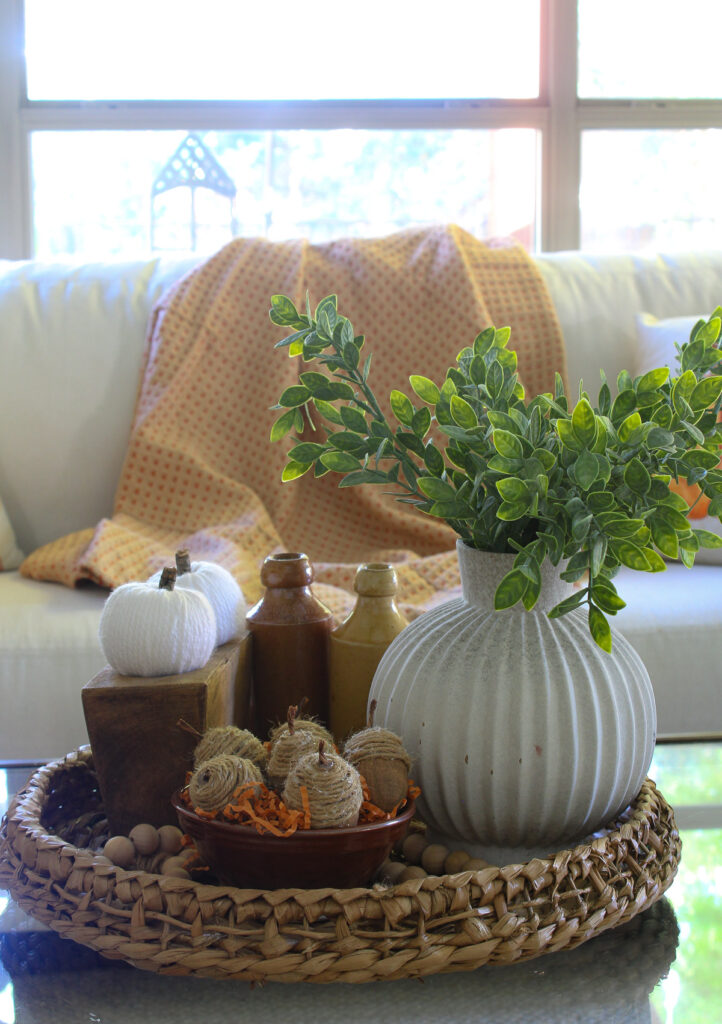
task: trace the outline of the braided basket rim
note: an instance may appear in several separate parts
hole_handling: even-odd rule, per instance
[[[241,889],[119,868],[45,830],[40,820],[53,779],[72,770],[93,775],[90,747],[82,748],[37,770],[11,804],[0,829],[0,886],[8,889],[21,908],[59,934],[101,952],[103,956],[163,974],[191,975],[261,982],[353,982],[414,977],[528,960],[560,949],[572,949],[605,930],[627,922],[657,901],[672,884],[679,862],[682,847],[672,809],[649,778],[623,816],[591,841],[526,863],[412,879],[396,885],[349,889]]]

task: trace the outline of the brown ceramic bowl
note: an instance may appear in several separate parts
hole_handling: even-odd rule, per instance
[[[201,818],[183,803],[177,791],[171,799],[182,830],[193,838],[200,854],[221,883],[243,888],[350,888],[366,885],[389,854],[394,844],[404,836],[415,809],[415,802],[411,799],[400,814],[391,820],[338,829],[300,830],[287,837],[259,834],[255,827]]]

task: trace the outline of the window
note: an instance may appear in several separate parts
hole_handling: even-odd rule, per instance
[[[687,0],[683,13],[673,0],[480,0],[471,6],[467,0],[368,0],[351,19],[334,0],[278,0],[271,6],[233,0],[124,0],[123,5],[95,0],[4,0],[0,5],[0,136],[8,141],[0,151],[0,256],[134,257],[152,251],[211,251],[235,234],[323,239],[343,234],[369,236],[429,222],[454,221],[478,236],[513,235],[533,249],[673,249],[722,245],[722,203],[714,175],[722,145],[722,84],[715,47],[722,25],[720,0]]]

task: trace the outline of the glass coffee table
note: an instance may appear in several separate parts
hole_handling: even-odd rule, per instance
[[[576,948],[511,966],[484,966],[474,971],[431,976],[423,979],[351,985],[339,983],[324,985],[270,984],[262,988],[239,982],[153,975],[119,962],[106,961],[89,949],[55,935],[18,910],[7,893],[0,890],[0,1024],[133,1024],[139,1022],[212,1024],[245,1018],[256,1024],[340,1019],[373,1022],[392,1016],[396,1024],[448,1021],[536,1022],[648,1022],[652,1024],[708,1024],[722,1019],[722,736],[658,743],[650,774],[674,808],[684,847],[678,875],[665,897],[624,926],[610,930]],[[0,812],[32,771],[32,765],[0,769]]]

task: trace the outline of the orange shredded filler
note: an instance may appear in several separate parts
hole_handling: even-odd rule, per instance
[[[218,818],[241,825],[254,827],[259,834],[268,833],[280,837],[290,836],[299,829],[304,830],[311,828],[311,817],[308,793],[305,787],[301,787],[302,810],[289,809],[278,794],[263,784],[249,783],[235,790],[230,801],[219,811],[211,812],[192,806],[194,813],[208,821]],[[362,775],[363,800],[359,816],[359,824],[367,824],[391,819],[396,816],[409,799],[415,799],[421,792],[410,779],[406,796],[393,811],[385,812],[370,801],[368,788]],[[187,786],[181,791],[181,798],[187,806],[192,807]]]

